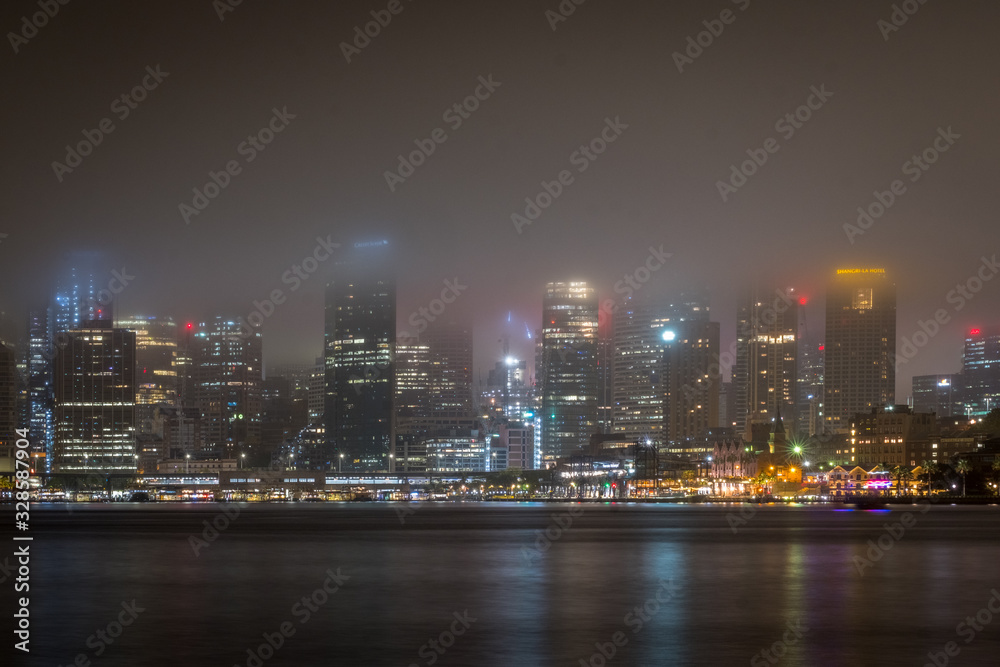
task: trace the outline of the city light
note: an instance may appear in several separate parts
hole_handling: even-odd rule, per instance
[[[663,332],[662,336],[663,340],[667,342],[673,342],[676,338],[676,334],[673,330],[668,330]]]

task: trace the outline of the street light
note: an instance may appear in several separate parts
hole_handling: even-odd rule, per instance
[[[344,457],[344,456],[343,452],[339,454],[338,473],[342,473],[342,465]]]
[[[185,457],[185,474],[189,474],[189,462],[191,457],[190,454],[186,454]]]
[[[244,465],[246,455],[245,453],[241,453],[240,464],[240,468],[242,469]]]
[[[393,471],[393,464],[394,454],[390,453],[388,456],[389,460],[389,471],[387,472],[392,473]]]

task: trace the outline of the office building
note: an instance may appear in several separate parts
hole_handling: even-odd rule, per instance
[[[420,341],[427,343],[429,362],[428,389],[430,413],[443,418],[458,418],[472,416],[473,380],[472,370],[473,354],[473,340],[471,328],[453,325],[435,325],[420,336]]]
[[[667,451],[683,450],[686,443],[693,441],[718,425],[719,413],[719,386],[721,379],[718,372],[720,339],[720,326],[718,322],[700,321],[679,322],[662,330],[661,335],[664,342],[662,379],[664,424],[664,441],[667,445]]]
[[[237,321],[216,317],[211,321],[199,324],[193,335],[193,384],[194,400],[202,420],[201,431],[205,450],[216,458],[236,459],[244,455],[256,465],[266,464],[265,457],[261,452],[262,398],[262,342],[259,330],[249,331]]]
[[[663,405],[662,362],[666,343],[663,338],[664,331],[685,322],[708,322],[709,309],[702,301],[683,298],[674,303],[653,305],[636,305],[630,302],[620,309],[615,318],[613,368],[614,385],[613,398],[613,434],[623,439],[663,444]]]
[[[136,394],[135,381],[136,353],[134,332],[114,327],[107,321],[86,322],[80,329],[67,331],[65,341],[57,348],[54,365],[54,408],[55,442],[53,471],[64,473],[135,473],[137,466],[135,407]]]
[[[770,423],[775,412],[779,410],[791,418],[788,426],[795,432],[795,416],[798,410],[799,397],[797,392],[798,372],[799,324],[798,298],[793,289],[761,288],[756,286],[746,289],[740,300],[737,315],[737,336],[736,365],[733,372],[733,380],[737,403],[736,428],[746,434],[748,422]]]
[[[855,413],[869,413],[872,409],[893,405],[895,401],[896,288],[882,268],[839,269],[828,288],[826,307],[825,363],[824,372],[824,418],[826,433],[844,433]]]
[[[995,408],[1000,407],[1000,334],[987,335],[981,328],[974,328],[967,334],[965,343],[962,367],[964,412],[967,416],[983,416]]]
[[[176,405],[178,400],[178,376],[176,367],[178,344],[176,323],[171,319],[140,316],[117,321],[117,326],[134,332],[136,336],[136,402],[140,405]]]
[[[0,339],[0,470],[7,472],[14,470],[14,460],[17,436],[16,430],[18,426],[17,419],[17,399],[19,382],[15,350],[4,341]]]
[[[344,454],[343,470],[364,471],[388,470],[389,454],[394,442],[395,365],[393,359],[396,342],[396,289],[388,243],[356,243],[351,254],[335,266],[335,275],[326,288],[325,319],[325,367],[326,371],[325,428],[328,445],[328,465],[340,466],[340,454]]]
[[[942,461],[938,455],[940,448],[940,437],[936,415],[932,413],[920,413],[901,405],[873,409],[867,413],[855,415],[851,420],[850,429],[851,463],[870,464],[885,464],[890,468],[897,466],[917,466],[924,460]]]
[[[598,302],[593,289],[583,282],[552,282],[547,285],[543,306],[543,323],[541,339],[543,375],[541,392],[542,398],[542,454],[546,461],[577,454],[589,447],[590,437],[597,430],[598,386]]]
[[[822,414],[822,406],[824,395],[824,380],[825,344],[812,339],[802,339],[799,352],[798,405],[797,434],[802,437],[821,433],[823,428]]]
[[[912,408],[915,412],[924,413],[935,413],[940,417],[946,417],[963,414],[964,379],[961,374],[941,374],[935,375],[913,376],[912,381]]]

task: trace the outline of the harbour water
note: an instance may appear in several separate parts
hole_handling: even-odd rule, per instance
[[[31,660],[21,664],[72,665],[81,654],[94,665],[243,665],[396,665],[540,666],[561,665],[924,665],[938,652],[954,665],[995,665],[1000,654],[1000,612],[974,630],[960,625],[987,607],[1000,585],[1000,507],[898,506],[872,511],[803,506],[475,503],[443,503],[265,504],[226,508],[218,504],[36,505],[32,507]],[[960,653],[949,657],[943,652],[950,641]]]

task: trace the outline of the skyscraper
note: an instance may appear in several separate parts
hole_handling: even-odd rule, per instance
[[[356,243],[350,255],[337,263],[333,280],[326,287],[325,324],[326,397],[325,414],[329,458],[328,465],[338,466],[342,454],[344,470],[388,470],[390,449],[394,442],[394,410],[395,368],[393,359],[396,342],[396,291],[387,242]]]
[[[613,401],[613,432],[631,440],[643,438],[663,445],[663,404],[662,363],[666,343],[663,338],[664,330],[684,322],[695,321],[708,322],[709,308],[698,300],[682,299],[674,304],[640,305],[628,303],[615,315],[613,369],[614,384]]]
[[[798,380],[798,418],[797,423],[799,435],[808,436],[820,433],[823,429],[822,414],[823,410],[825,366],[825,345],[809,338],[802,338],[799,349]]]
[[[395,397],[398,426],[410,420],[428,419],[430,412],[430,346],[426,343],[413,341],[397,342],[395,358]]]
[[[135,472],[137,464],[135,415],[135,333],[115,327],[108,321],[93,321],[66,333],[66,340],[57,349],[54,366],[55,446],[53,472]]]
[[[66,343],[66,331],[79,328],[83,322],[97,320],[110,321],[112,317],[112,298],[109,291],[102,295],[99,289],[97,275],[102,269],[101,254],[92,252],[75,252],[68,255],[61,270],[57,272],[48,304],[43,308],[32,310],[29,315],[27,374],[27,407],[30,439],[33,453],[37,455],[44,453],[47,472],[52,470],[55,442],[55,419],[53,403],[53,365],[57,348]]]
[[[994,408],[1000,407],[1000,334],[986,335],[979,327],[970,331],[966,338],[964,351],[962,372],[965,413],[970,416],[984,415]]]
[[[143,316],[135,316],[117,322],[118,327],[134,331],[136,335],[136,377],[137,404],[142,405],[166,404],[171,406],[176,405],[178,398],[178,377],[176,364],[178,345],[176,324],[172,319]]]
[[[52,374],[52,364],[55,352],[51,327],[51,310],[46,308],[31,311],[29,315],[28,332],[28,345],[26,371],[28,388],[27,397],[27,412],[29,435],[33,454],[45,456],[45,470],[50,473],[55,440],[54,424]]]
[[[912,387],[913,411],[917,413],[934,413],[939,417],[963,414],[963,383],[964,379],[962,374],[945,374],[937,375],[913,376],[912,381]]]
[[[259,465],[267,462],[260,451],[262,412],[262,340],[259,330],[249,330],[236,321],[217,317],[213,320],[199,325],[193,336],[193,383],[194,399],[202,420],[201,429],[206,455],[222,458],[236,458],[246,453],[247,458]]]
[[[895,404],[896,288],[882,268],[839,269],[828,288],[826,310],[825,372],[824,381],[824,417],[826,432],[843,433],[849,429],[850,420],[854,415]]]
[[[429,351],[429,395],[431,412],[434,417],[459,418],[472,416],[473,376],[472,372],[473,358],[473,342],[472,331],[466,327],[442,324],[433,326],[419,338],[427,343]]]
[[[718,427],[721,376],[719,372],[720,326],[717,322],[693,320],[674,323],[660,330],[664,343],[662,379],[664,426],[664,441],[673,449],[704,435],[709,429]]]
[[[15,350],[0,338],[0,460],[11,459],[10,466],[12,470],[15,445],[17,438],[15,431],[17,427],[17,411],[16,407],[18,388],[18,376]]]
[[[597,335],[598,319],[598,303],[594,290],[584,282],[548,282],[543,303],[542,346],[542,362],[544,369],[542,389],[542,456],[548,460],[575,454],[589,446],[590,437],[597,429],[598,383]]]
[[[736,424],[738,429],[745,431],[748,422],[769,423],[779,406],[786,418],[791,417],[791,427],[794,432],[798,400],[796,387],[798,379],[797,364],[799,340],[798,302],[793,289],[761,289],[755,286],[745,290],[738,307],[736,365],[733,374],[737,404]]]

